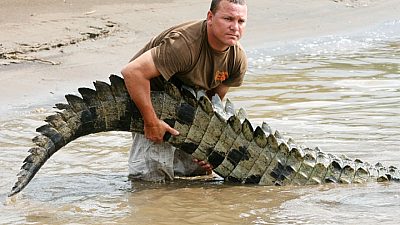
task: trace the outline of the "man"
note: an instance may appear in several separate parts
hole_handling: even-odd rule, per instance
[[[150,90],[160,89],[164,80],[169,80],[179,85],[183,84],[198,89],[206,90],[209,96],[217,94],[223,99],[230,87],[236,87],[241,85],[247,68],[247,61],[244,51],[238,42],[244,33],[247,17],[247,8],[245,0],[212,0],[206,20],[186,23],[170,28],[151,40],[142,50],[137,53],[121,72],[125,80],[126,86],[131,97],[140,111],[144,121],[144,136],[140,134],[133,134],[133,143],[129,159],[129,168],[130,178],[148,181],[159,181],[172,180],[175,175],[192,175],[201,171],[200,165],[204,171],[211,171],[211,166],[201,161],[192,160],[190,156],[182,151],[176,150],[170,145],[162,142],[164,134],[168,132],[174,135],[179,135],[178,131],[172,128],[156,116],[150,97]]]

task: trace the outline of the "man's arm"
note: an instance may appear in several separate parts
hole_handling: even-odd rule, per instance
[[[149,50],[134,60],[129,63],[122,69],[121,73],[125,80],[125,84],[130,96],[138,108],[144,120],[144,129],[145,137],[152,141],[159,143],[163,141],[163,136],[167,131],[173,135],[178,135],[179,133],[157,117],[151,102],[150,91],[150,80],[155,77],[160,76],[160,74],[155,65],[153,59]]]
[[[229,86],[228,86],[224,84],[221,84],[215,88],[208,91],[207,90],[207,95],[210,99],[216,94],[218,94],[221,100],[222,99],[223,99],[228,91],[229,90]]]

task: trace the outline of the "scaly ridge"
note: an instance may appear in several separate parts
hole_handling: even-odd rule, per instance
[[[214,149],[209,155],[213,155],[220,160],[213,162],[216,164],[212,164],[214,172],[215,172],[223,177],[227,177],[233,169],[231,164],[226,159],[228,152],[236,139],[240,135],[241,125],[239,119],[234,115],[227,120],[228,126],[227,125],[219,140],[216,144]]]

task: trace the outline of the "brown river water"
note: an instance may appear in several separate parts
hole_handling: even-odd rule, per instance
[[[115,132],[86,136],[71,143],[55,154],[45,165],[22,193],[13,198],[6,197],[16,179],[16,175],[25,157],[36,127],[42,125],[45,116],[52,113],[51,102],[47,107],[21,107],[14,116],[0,119],[0,224],[379,224],[400,224],[400,183],[372,183],[357,185],[327,185],[300,187],[275,187],[225,184],[221,181],[204,181],[180,180],[167,184],[131,184],[127,178],[127,164],[130,134]],[[358,158],[371,163],[379,162],[400,167],[400,39],[386,36],[379,32],[366,34],[359,38],[336,37],[296,43],[285,47],[250,49],[248,53],[250,62],[248,75],[243,86],[232,91],[228,97],[239,107],[245,108],[252,123],[258,125],[265,121],[288,137],[295,139],[298,143],[313,147],[319,146],[323,151],[339,155],[344,154],[352,158]]]

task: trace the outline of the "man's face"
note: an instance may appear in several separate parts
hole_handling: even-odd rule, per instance
[[[215,50],[222,51],[231,46],[235,45],[242,36],[244,32],[246,24],[247,18],[247,6],[233,3],[231,3],[228,1],[221,1],[218,6],[214,15],[210,10],[207,15],[208,31],[209,42]]]

